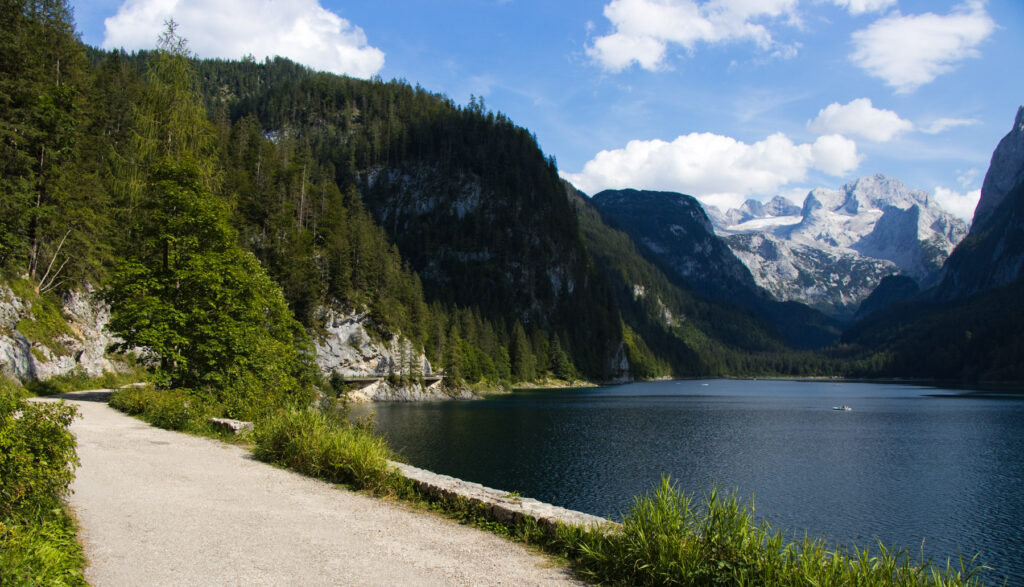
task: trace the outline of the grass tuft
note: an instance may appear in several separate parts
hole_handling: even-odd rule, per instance
[[[90,376],[80,369],[44,380],[30,380],[25,383],[26,389],[36,396],[47,396],[83,390],[114,388],[131,383],[147,380],[150,376],[143,367],[134,367],[123,373],[104,372],[101,376]]]
[[[411,492],[410,483],[387,463],[395,457],[383,439],[375,435],[368,426],[358,426],[347,422],[341,416],[314,409],[292,409],[279,412],[258,423],[254,434],[254,454],[260,460],[285,466],[307,475],[368,490],[378,494],[407,495]]]

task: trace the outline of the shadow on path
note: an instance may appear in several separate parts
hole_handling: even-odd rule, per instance
[[[71,401],[84,401],[102,403],[108,403],[112,394],[113,390],[109,389],[100,389],[96,390],[79,391],[47,396],[46,399],[57,399]]]

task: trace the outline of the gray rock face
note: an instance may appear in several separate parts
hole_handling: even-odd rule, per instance
[[[110,316],[108,307],[93,298],[91,287],[81,291],[73,291],[63,298],[62,313],[72,334],[61,334],[57,336],[53,348],[42,341],[33,341],[17,330],[19,321],[34,319],[31,303],[16,296],[11,289],[0,285],[0,366],[8,376],[23,380],[34,379],[42,380],[80,370],[91,376],[98,376],[107,371],[117,371],[120,367],[105,357],[106,349],[118,340],[105,329]]]
[[[480,399],[469,388],[454,389],[446,388],[441,381],[423,386],[417,384],[401,385],[392,385],[384,378],[365,387],[349,392],[348,399],[355,401],[419,402],[424,401],[463,400]]]
[[[835,248],[820,248],[791,242],[768,233],[746,233],[727,236],[723,238],[736,255],[750,270],[758,284],[780,301],[799,301],[829,315],[845,318],[852,317],[861,300],[867,297],[883,277],[898,272],[898,267],[890,261],[868,258],[851,251]]]
[[[979,292],[1007,285],[1024,278],[1024,106],[1018,112],[1012,129],[1000,142],[993,155],[991,164],[984,181],[981,196],[970,233],[963,243],[950,256],[943,268],[942,280],[933,293],[938,299],[949,300],[967,297]]]
[[[393,385],[383,378],[392,374],[399,375],[428,376],[433,375],[432,367],[424,354],[415,351],[412,344],[398,335],[385,340],[372,336],[368,330],[370,319],[367,314],[346,314],[330,309],[324,316],[324,334],[314,340],[317,367],[327,376],[336,373],[346,378],[381,378],[376,381],[350,392],[348,398],[358,401],[428,401],[454,399],[473,399],[478,397],[468,389],[454,390],[445,388],[440,381],[427,385]]]
[[[763,203],[757,200],[749,199],[739,208],[730,210],[718,218],[709,212],[709,216],[713,223],[721,222],[722,217],[730,225],[735,225],[767,217],[780,217],[801,215],[801,208],[782,196],[776,196],[770,200]]]
[[[785,206],[778,198],[760,207],[745,204],[743,208],[725,213],[724,218],[742,221],[726,225],[717,222],[716,229],[751,272],[757,284],[781,301],[801,301],[834,316],[850,317],[885,275],[900,273],[925,283],[934,283],[945,260],[968,232],[965,223],[943,210],[927,192],[909,189],[898,180],[879,175],[857,179],[837,190],[818,188],[809,193],[800,209]]]
[[[324,318],[324,335],[314,340],[317,365],[324,374],[337,373],[344,377],[363,377],[380,376],[407,371],[429,376],[432,372],[429,363],[422,354],[413,353],[409,345],[398,337],[387,340],[374,339],[366,328],[370,321],[368,314],[345,314],[329,309]]]
[[[967,225],[941,208],[926,191],[909,189],[898,180],[879,175],[859,179],[844,186],[838,190],[814,189],[804,202],[801,221],[793,226],[776,229],[775,234],[792,241],[812,246],[838,247],[853,250],[864,256],[891,261],[899,266],[902,272],[922,280],[935,273],[955,246],[967,233]]]
[[[1012,129],[1000,142],[994,152],[984,180],[980,199],[975,211],[972,227],[977,227],[978,232],[984,230],[992,220],[993,213],[1003,201],[1008,192],[1024,182],[1024,106],[1021,106],[1018,110]]]

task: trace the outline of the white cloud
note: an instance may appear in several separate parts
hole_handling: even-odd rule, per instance
[[[808,122],[808,128],[813,132],[820,134],[834,133],[859,136],[875,142],[888,142],[899,134],[913,129],[913,124],[909,121],[902,119],[893,111],[874,108],[869,98],[858,98],[844,105],[833,103],[821,110],[813,121]]]
[[[105,20],[104,48],[146,49],[154,47],[167,19],[172,18],[180,25],[180,34],[188,39],[189,48],[201,57],[235,59],[251,54],[257,58],[284,56],[318,70],[364,78],[374,76],[384,65],[384,52],[368,44],[364,30],[321,6],[317,0],[296,0],[285,2],[270,0],[126,0],[115,15]]]
[[[855,142],[838,135],[820,136],[814,144],[795,144],[785,134],[777,133],[753,144],[748,144],[729,137],[708,133],[693,133],[676,138],[673,142],[632,140],[622,149],[600,151],[578,174],[564,173],[565,178],[585,192],[593,194],[605,189],[630,188],[675,191],[691,194],[707,203],[726,209],[739,206],[749,195],[776,195],[780,186],[804,180],[809,170],[816,169],[832,175],[844,175],[857,167],[860,161]]]
[[[836,5],[847,9],[849,13],[854,15],[869,12],[880,11],[896,4],[898,0],[833,0]]]
[[[738,41],[752,41],[763,50],[771,50],[774,56],[789,57],[796,53],[795,47],[778,44],[764,25],[754,21],[785,18],[791,24],[797,21],[796,8],[799,0],[710,0],[700,4],[695,0],[613,0],[605,6],[603,13],[614,27],[614,32],[596,39],[587,49],[587,54],[609,71],[619,72],[636,63],[645,69],[653,71],[661,68],[670,45],[677,45],[691,52],[698,42],[716,43]]]
[[[871,75],[882,79],[898,93],[908,93],[950,71],[962,60],[979,56],[976,47],[994,32],[996,24],[986,12],[983,0],[970,0],[957,7],[950,15],[937,15],[933,13],[905,16],[897,14],[883,18],[852,35],[855,50],[850,57],[853,63]]]
[[[978,179],[981,175],[981,170],[978,168],[970,168],[966,170],[957,170],[957,181],[965,190],[968,186],[977,185]]]
[[[945,118],[940,118],[925,126],[921,127],[921,131],[927,134],[938,134],[952,128],[963,126],[967,126],[979,124],[981,120],[975,119]]]
[[[969,191],[965,193],[959,193],[952,190],[941,187],[936,187],[934,197],[940,206],[952,214],[964,220],[969,223],[973,218],[974,212],[980,197],[980,189]]]
[[[830,175],[841,177],[853,170],[860,164],[861,157],[857,152],[856,142],[837,134],[832,134],[819,137],[812,146],[813,167]]]

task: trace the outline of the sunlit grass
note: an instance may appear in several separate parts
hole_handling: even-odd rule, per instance
[[[359,489],[366,489],[378,493],[404,494],[409,492],[410,483],[387,462],[396,458],[382,438],[374,434],[370,428],[346,422],[342,416],[315,409],[293,409],[279,412],[257,423],[254,435],[254,454],[258,459],[288,467],[301,473],[336,483],[347,484]]]
[[[698,501],[664,478],[653,494],[637,498],[620,526],[613,529],[560,528],[559,538],[565,553],[582,577],[598,583],[641,585],[764,585],[768,586],[841,585],[873,586],[904,585],[981,585],[979,575],[982,569],[974,560],[938,566],[925,559],[914,559],[907,550],[890,549],[879,543],[876,554],[867,549],[829,548],[823,539],[786,540],[765,522],[756,522],[752,508],[740,503],[735,494],[713,489]]]

